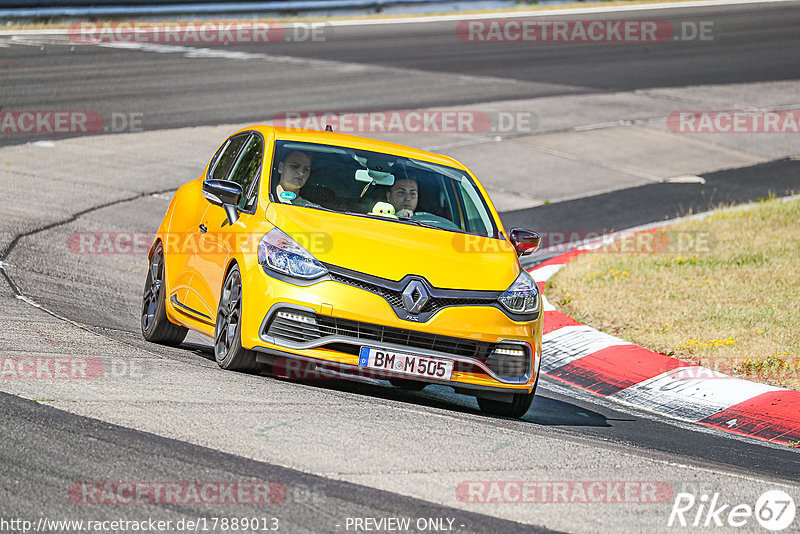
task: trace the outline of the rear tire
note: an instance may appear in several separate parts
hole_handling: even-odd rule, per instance
[[[163,247],[159,241],[154,251],[150,262],[142,299],[141,328],[144,339],[150,342],[173,346],[179,346],[187,335],[188,329],[170,322],[166,314],[165,295]]]
[[[234,265],[226,277],[223,287],[218,308],[215,330],[214,343],[215,360],[222,369],[247,372],[256,372],[261,370],[265,367],[256,361],[256,351],[244,349],[241,344],[241,329],[242,295],[241,276],[238,266]]]

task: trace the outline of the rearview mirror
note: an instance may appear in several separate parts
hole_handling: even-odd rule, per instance
[[[225,209],[229,224],[232,225],[238,220],[238,212],[236,208],[240,200],[243,193],[241,185],[235,182],[227,180],[217,180],[212,179],[203,181],[203,196],[212,204],[223,207]]]
[[[541,238],[538,233],[522,228],[513,228],[509,234],[509,238],[516,251],[519,256],[523,256],[536,251],[540,244]]]
[[[392,186],[395,181],[395,177],[390,173],[364,169],[357,169],[355,175],[356,182],[357,181],[373,185],[377,185]]]

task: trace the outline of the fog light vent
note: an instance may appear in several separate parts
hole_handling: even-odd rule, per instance
[[[501,343],[492,352],[487,360],[488,367],[499,377],[505,379],[523,379],[530,376],[531,364],[529,349],[527,345],[505,343]]]
[[[302,343],[313,340],[319,339],[322,335],[320,331],[314,314],[292,309],[281,309],[276,312],[266,329],[265,334],[282,340],[298,343]]]
[[[306,324],[317,325],[316,320],[313,316],[300,312],[278,311],[277,316],[280,318],[288,320],[302,323]]]

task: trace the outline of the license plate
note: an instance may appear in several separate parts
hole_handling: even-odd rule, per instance
[[[367,347],[360,347],[359,367],[385,370],[407,375],[442,380],[451,380],[454,362],[450,360],[420,356]]]

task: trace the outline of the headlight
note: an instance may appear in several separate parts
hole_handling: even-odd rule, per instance
[[[310,279],[316,278],[327,273],[327,269],[311,254],[285,233],[277,227],[266,233],[259,243],[258,250],[258,260],[261,265],[280,273],[299,278]]]
[[[537,284],[524,268],[515,281],[497,300],[511,313],[526,315],[536,313],[539,308],[539,290]]]

